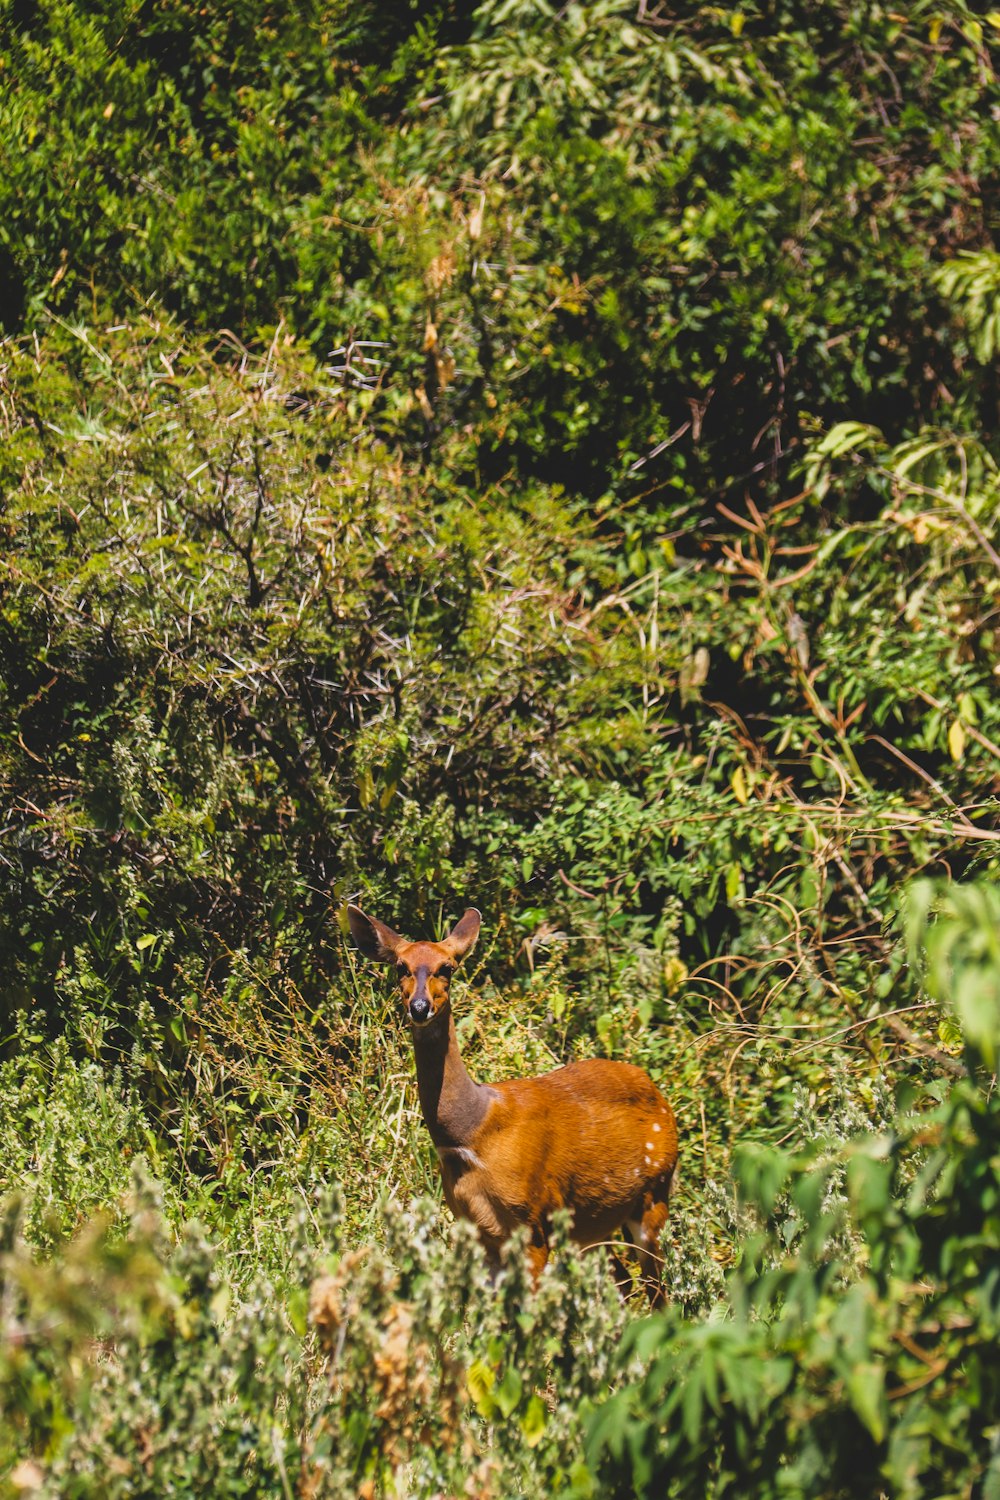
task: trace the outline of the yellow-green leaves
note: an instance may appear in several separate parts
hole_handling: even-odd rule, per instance
[[[967,1045],[989,1070],[995,1069],[1000,1051],[1000,892],[988,882],[959,885],[935,884],[927,880],[915,882],[909,890],[906,908],[907,936],[913,963],[918,966],[930,996],[952,1007]]]
[[[993,360],[1000,349],[1000,254],[993,250],[963,251],[935,271],[935,279],[943,294],[952,301],[966,325],[975,357],[985,365]]]
[[[466,1372],[466,1382],[469,1393],[480,1415],[486,1419],[491,1417],[496,1404],[493,1397],[496,1382],[494,1370],[482,1360],[475,1360]]]

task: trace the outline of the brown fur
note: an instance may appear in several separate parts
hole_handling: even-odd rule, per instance
[[[474,1223],[491,1260],[498,1265],[502,1244],[523,1225],[531,1232],[529,1256],[536,1278],[546,1264],[552,1214],[562,1208],[572,1211],[572,1237],[583,1246],[610,1243],[624,1230],[631,1238],[652,1305],[664,1300],[659,1249],[678,1155],[678,1135],[672,1109],[644,1071],[626,1063],[596,1059],[574,1063],[541,1076],[486,1085],[471,1079],[460,1056],[450,1005],[450,969],[476,942],[480,915],[471,908],[442,943],[408,942],[352,905],[347,915],[356,944],[367,957],[397,964],[402,1000],[411,1020],[422,1114],[438,1151],[445,1196],[453,1213]],[[611,1254],[616,1276],[622,1285],[629,1276],[618,1255]]]

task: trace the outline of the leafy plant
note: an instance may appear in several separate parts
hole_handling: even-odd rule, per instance
[[[1000,1194],[996,1172],[1000,1117],[992,1078],[982,1088],[970,1079],[954,1085],[934,1107],[904,1107],[890,1132],[856,1139],[832,1162],[762,1148],[737,1155],[736,1170],[745,1201],[758,1214],[762,1230],[747,1243],[718,1312],[694,1325],[673,1316],[650,1318],[628,1330],[627,1349],[645,1367],[641,1380],[618,1391],[592,1419],[588,1455],[610,1493],[645,1493],[652,1485],[668,1494],[769,1495],[804,1491],[823,1496],[961,1492],[991,1486],[997,1472],[996,1416],[1000,1385],[997,1334],[1000,1317]],[[991,890],[955,887],[929,924],[927,890],[917,888],[909,913],[911,943],[933,954],[930,972],[964,1021],[969,1055],[985,1061],[983,1019],[968,997],[982,995],[986,979],[994,1011],[1000,983]],[[835,1248],[846,1223],[858,1248],[847,1254]],[[830,1191],[838,1173],[846,1172],[847,1200]]]

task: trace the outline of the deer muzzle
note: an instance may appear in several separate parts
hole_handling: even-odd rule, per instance
[[[418,1025],[426,1024],[432,1013],[432,1009],[426,994],[417,993],[409,1000],[408,1011],[411,1021]]]

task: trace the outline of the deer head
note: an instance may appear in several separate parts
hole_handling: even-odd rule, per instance
[[[395,965],[404,1009],[414,1028],[427,1027],[438,1015],[447,1013],[450,1001],[450,981],[456,965],[475,944],[481,926],[481,916],[478,910],[470,907],[447,936],[439,942],[410,942],[381,922],[349,904],[347,910],[351,933],[355,943],[364,956],[375,961]]]

